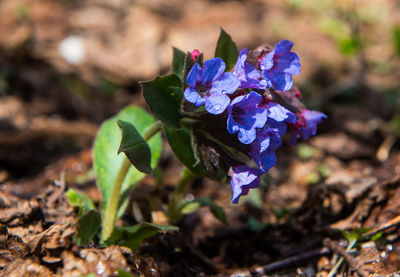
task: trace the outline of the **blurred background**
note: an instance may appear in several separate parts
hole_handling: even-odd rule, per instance
[[[400,84],[400,1],[392,0],[338,1],[328,0],[268,0],[228,1],[195,0],[191,1],[171,0],[1,0],[0,5],[0,182],[37,174],[46,166],[67,155],[77,153],[90,147],[99,124],[124,106],[133,103],[144,106],[138,81],[150,79],[170,71],[173,46],[187,52],[198,48],[208,58],[212,58],[221,26],[229,33],[240,49],[255,47],[263,43],[274,44],[284,38],[294,42],[293,50],[299,54],[302,66],[302,73],[294,78],[308,106],[328,113],[330,123],[321,129],[342,127],[347,124],[354,132],[363,133],[365,142],[378,149],[384,141],[392,148],[400,128],[399,104]],[[386,131],[377,138],[369,137],[365,128],[375,131],[382,127]],[[364,126],[366,119],[376,119],[371,126]],[[383,151],[379,160],[386,160],[388,152]]]

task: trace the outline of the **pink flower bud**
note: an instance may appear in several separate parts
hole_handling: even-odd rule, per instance
[[[194,63],[196,59],[196,58],[201,55],[201,53],[198,49],[194,49],[191,53],[191,56]]]

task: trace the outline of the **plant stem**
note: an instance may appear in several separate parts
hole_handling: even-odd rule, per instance
[[[167,216],[169,220],[173,223],[177,222],[181,217],[180,211],[179,210],[179,206],[183,199],[183,195],[185,192],[188,185],[195,179],[196,175],[193,174],[190,170],[185,167],[184,167],[182,171],[180,179],[178,184],[174,191],[171,199],[170,199],[167,211]]]
[[[328,277],[332,277],[336,276],[338,270],[342,264],[344,260],[344,257],[340,257],[338,261],[336,263],[332,268],[328,274]],[[356,239],[351,241],[350,241],[345,251],[348,252],[354,247],[357,241]]]
[[[109,238],[113,232],[117,214],[120,195],[121,188],[123,183],[130,168],[131,164],[128,158],[124,154],[123,160],[116,177],[113,186],[112,192],[104,215],[103,226],[101,236],[101,242],[103,242]],[[160,121],[156,121],[146,130],[142,137],[146,141],[160,131],[163,125]]]

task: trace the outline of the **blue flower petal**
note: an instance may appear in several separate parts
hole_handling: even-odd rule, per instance
[[[247,58],[247,49],[245,48],[240,51],[240,52],[236,63],[233,69],[233,73],[237,76],[239,76],[245,73],[244,69],[245,67],[245,62]]]
[[[267,79],[272,83],[275,90],[287,91],[291,89],[293,85],[293,81],[291,75],[283,72],[281,71],[271,71],[273,72],[269,72],[263,77]]]
[[[294,75],[298,75],[300,72],[301,66],[299,60],[298,54],[290,52],[292,53],[287,53],[280,55],[276,55],[275,59],[276,67],[277,69],[281,70],[286,73]]]
[[[233,204],[237,204],[239,200],[240,196],[248,194],[249,189],[258,187],[260,180],[261,175],[262,176],[263,172],[257,169],[252,168],[242,165],[238,165],[240,166],[235,166],[230,169],[229,174],[231,178],[230,182],[232,190],[232,196],[231,200]]]
[[[231,72],[227,72],[223,74],[217,79],[213,81],[210,91],[211,95],[226,93],[226,94],[230,94],[234,93],[237,89],[239,87],[240,83],[239,79],[233,74]]]
[[[321,112],[309,110],[304,110],[303,113],[304,117],[306,121],[306,127],[302,128],[300,128],[300,137],[305,140],[312,136],[316,134],[317,130],[317,124],[321,122],[323,118],[327,118],[327,116]]]
[[[300,64],[298,55],[295,53],[290,51],[293,45],[291,41],[287,40],[283,40],[276,44],[274,50],[267,54],[263,57],[260,63],[260,67],[263,76],[267,83],[267,87],[272,87],[276,90],[286,91],[292,88],[293,84],[292,75],[296,75],[300,73],[301,66]]]
[[[227,129],[230,134],[238,132],[238,139],[244,144],[249,144],[255,139],[256,135],[256,129],[264,127],[267,120],[267,109],[264,107],[260,107],[258,106],[262,99],[261,95],[253,91],[252,90],[249,94],[236,97],[231,103],[228,108],[228,112]]]
[[[271,138],[269,135],[267,136],[261,141],[260,146],[260,150],[258,152],[260,153],[266,151],[267,149],[270,145]]]
[[[282,40],[276,44],[274,48],[276,53],[278,54],[281,53],[290,52],[291,48],[293,47],[294,43],[289,40]]]
[[[271,151],[265,151],[264,153],[263,151],[261,158],[263,170],[267,171],[275,165],[277,161],[277,158],[275,152]]]
[[[196,105],[196,106],[200,106],[204,104],[204,101],[200,96],[196,90],[191,87],[188,87],[184,92],[184,97],[187,101]]]
[[[323,119],[328,117],[323,113],[316,111],[309,110],[305,109],[303,109],[296,124],[291,125],[291,126],[293,130],[291,141],[291,143],[295,145],[297,140],[301,138],[301,139],[305,140],[312,136],[316,134],[317,130],[317,126],[322,120]]]
[[[289,116],[291,117],[291,122],[294,118],[295,121],[295,115],[290,111],[281,105],[277,103],[273,102],[269,102],[271,103],[267,104],[268,110],[268,117],[273,119],[278,122],[286,120],[290,117]]]
[[[260,63],[260,66],[261,70],[269,70],[273,68],[274,64],[274,60],[273,60],[275,53],[275,51],[274,50],[264,55]]]
[[[251,64],[247,63],[246,62],[244,70],[247,77],[247,79],[253,80],[257,80],[261,78],[261,75],[259,71],[254,67]]]
[[[239,127],[235,122],[233,118],[232,113],[230,113],[228,114],[227,125],[227,130],[229,134],[234,134],[234,133],[239,131]]]
[[[229,104],[230,102],[230,98],[226,94],[223,94],[219,95],[214,95],[206,98],[205,103],[205,110],[212,114],[219,114],[223,113]]]
[[[197,63],[196,62],[190,71],[186,79],[187,84],[191,87],[195,87],[197,82],[200,80],[202,74],[202,70],[199,64]]]
[[[247,50],[245,47],[239,54],[238,60],[237,61],[233,70],[233,74],[237,76],[240,81],[240,88],[248,88],[263,89],[265,88],[267,84],[265,80],[260,80],[261,76],[260,72],[256,68],[246,61],[247,57]]]
[[[243,143],[244,144],[249,144],[253,142],[255,140],[256,136],[256,129],[244,130],[246,129],[240,128],[239,130],[238,137],[239,141]]]
[[[268,126],[277,130],[279,135],[281,136],[285,133],[287,129],[287,125],[286,123],[281,121],[281,122],[276,121],[271,118],[269,118],[268,122]],[[296,117],[294,114],[294,122],[292,116],[289,116],[290,121],[288,120],[285,121],[291,123],[297,122],[296,121]]]
[[[201,77],[201,83],[206,84],[210,83],[219,77],[224,71],[226,66],[224,62],[221,58],[214,58],[208,60],[204,62],[203,69],[203,73]]]

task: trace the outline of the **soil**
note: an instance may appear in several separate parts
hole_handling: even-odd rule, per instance
[[[399,23],[400,7],[396,1],[356,1],[352,4],[342,1],[320,9],[318,5],[295,5],[296,1],[207,1],[53,0],[1,0],[0,5],[0,276],[118,276],[119,269],[137,276],[327,276],[342,257],[343,263],[336,271],[337,276],[400,276],[400,153],[398,120],[400,77],[399,58],[392,49],[390,30]],[[302,60],[302,74],[294,79],[303,93],[303,100],[308,106],[325,112],[329,117],[319,127],[318,135],[296,147],[290,146],[289,136],[277,154],[279,163],[270,170],[261,187],[242,199],[239,205],[230,204],[230,186],[203,179],[196,180],[187,192],[187,197],[211,197],[226,213],[228,224],[219,222],[205,206],[178,221],[179,231],[159,234],[144,241],[136,252],[121,246],[100,247],[97,240],[84,247],[78,247],[73,238],[76,231],[77,211],[70,207],[64,193],[69,187],[85,193],[98,204],[101,200],[92,169],[92,144],[100,123],[128,104],[134,104],[146,108],[138,82],[170,71],[171,46],[185,50],[200,49],[208,57],[212,56],[220,26],[230,33],[239,46],[251,48],[266,42],[272,44],[286,37],[295,42],[295,50]],[[165,143],[159,166],[163,171],[163,185],[160,189],[151,175],[142,180],[132,193],[129,212],[116,224],[136,224],[139,210],[156,223],[164,223],[165,217],[161,211],[150,211],[147,199],[156,195],[165,205],[177,183],[182,166]],[[349,56],[340,52],[334,38],[321,29],[320,21],[325,17],[346,18],[356,12],[360,21],[348,22],[353,34],[367,42],[359,52]],[[59,44],[71,35],[79,38],[85,49],[82,62],[71,63],[59,52]],[[345,251],[349,243],[344,234],[345,229],[349,232],[364,230],[364,236],[351,251]]]

